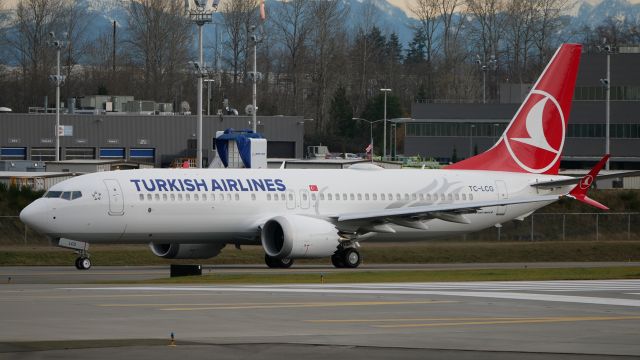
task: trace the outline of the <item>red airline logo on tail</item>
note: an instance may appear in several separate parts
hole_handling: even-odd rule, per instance
[[[446,167],[448,169],[475,170],[487,170],[544,174],[557,174],[564,144],[566,129],[572,102],[581,51],[581,44],[564,44],[556,52],[516,114],[497,144],[490,149],[483,153]]]

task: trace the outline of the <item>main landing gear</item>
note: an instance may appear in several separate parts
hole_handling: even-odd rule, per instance
[[[289,268],[293,265],[294,261],[293,259],[278,259],[265,254],[265,261],[266,265],[270,268]]]
[[[362,257],[357,249],[352,247],[348,248],[339,248],[331,257],[332,264],[337,268],[355,268],[359,266],[362,261]]]

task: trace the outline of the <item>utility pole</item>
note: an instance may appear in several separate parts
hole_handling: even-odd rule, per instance
[[[613,52],[612,46],[606,43],[606,37],[603,42],[605,43],[602,47],[598,46],[598,49],[605,52],[607,57],[606,62],[606,78],[599,80],[605,89],[605,103],[606,101],[605,110],[605,154],[610,154],[610,90],[611,86],[610,65],[610,56]],[[605,170],[610,170],[610,165],[611,159],[605,165]]]
[[[65,46],[65,42],[61,40],[57,39],[54,32],[50,32],[49,35],[51,39],[49,45],[56,49],[57,57],[57,71],[56,75],[51,75],[50,79],[56,86],[56,119],[55,134],[56,138],[55,153],[55,161],[60,161],[60,135],[61,131],[60,126],[60,87],[64,82],[65,77],[60,74],[60,55],[61,49]]]
[[[494,70],[497,68],[497,61],[493,54],[488,62],[486,61],[486,57],[484,54],[482,61],[478,54],[476,57],[476,62],[480,67],[483,74],[483,104],[486,104],[486,74],[489,69]]]
[[[250,29],[252,34],[251,36],[251,40],[253,44],[253,71],[251,76],[252,80],[252,129],[255,134],[257,131],[257,76],[258,78],[257,69],[257,45],[260,40],[256,33],[256,26],[252,25]]]
[[[383,126],[383,158],[382,156],[383,161],[387,159],[387,141],[386,132],[387,126],[386,128],[387,120],[387,93],[391,91],[391,89],[387,88],[383,88],[379,90],[383,92],[384,92],[384,114],[383,121],[384,119]]]

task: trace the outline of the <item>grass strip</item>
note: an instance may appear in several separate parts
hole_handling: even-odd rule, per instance
[[[370,264],[381,263],[389,264],[412,263],[420,264],[429,263],[468,263],[513,262],[612,261],[640,261],[640,241],[556,241],[534,242],[431,242],[409,243],[363,243],[361,250],[365,262]],[[167,265],[173,263],[213,265],[232,264],[264,264],[264,252],[260,246],[246,246],[240,251],[231,246],[225,248],[219,256],[205,260],[168,260],[154,256],[146,246],[96,246],[91,248],[93,266],[124,266]],[[72,251],[53,247],[23,247],[16,246],[0,248],[0,266],[65,266],[73,264],[76,256]],[[297,264],[330,264],[329,258],[313,260],[299,260]]]
[[[281,284],[302,283],[319,284],[322,276],[325,284],[344,283],[402,282],[441,282],[464,281],[522,281],[545,280],[594,280],[617,279],[640,279],[640,267],[604,267],[602,268],[551,268],[487,269],[465,270],[417,270],[395,271],[382,270],[378,271],[355,271],[351,270],[323,273],[280,273],[274,274],[264,273],[226,273],[198,276],[190,276],[136,281],[116,282],[130,284]]]

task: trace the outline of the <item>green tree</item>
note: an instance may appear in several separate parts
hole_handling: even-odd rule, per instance
[[[347,96],[346,90],[343,85],[339,85],[334,94],[331,103],[330,110],[329,108],[331,122],[335,125],[331,127],[330,131],[335,135],[346,138],[353,138],[355,133],[355,122],[353,119],[352,121],[353,115],[351,104]]]
[[[423,28],[419,26],[414,32],[413,39],[409,44],[407,54],[405,60],[405,64],[419,64],[425,62],[426,53],[426,49],[425,42],[426,44],[426,39]]]

